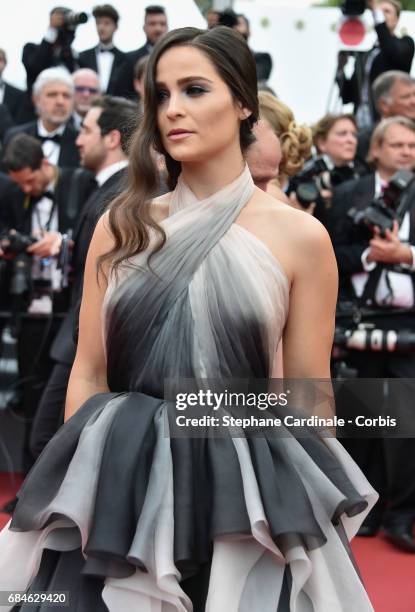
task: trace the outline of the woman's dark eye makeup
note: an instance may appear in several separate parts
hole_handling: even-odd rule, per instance
[[[168,97],[168,93],[166,90],[158,89],[156,93],[156,97],[158,102],[162,102],[164,100]]]
[[[186,88],[186,93],[189,95],[195,96],[200,95],[207,92],[207,90],[205,87],[198,85],[188,85]]]
[[[186,94],[192,97],[200,96],[208,91],[206,87],[200,85],[192,84],[190,85],[186,85],[183,90]],[[162,102],[169,97],[169,91],[165,89],[159,89],[156,94],[158,102]]]

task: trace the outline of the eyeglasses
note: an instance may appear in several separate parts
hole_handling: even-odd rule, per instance
[[[91,87],[85,86],[75,86],[75,92],[78,93],[82,93],[97,94],[99,93],[99,89]]]

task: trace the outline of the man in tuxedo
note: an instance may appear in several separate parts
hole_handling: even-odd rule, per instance
[[[133,99],[136,98],[136,94],[133,83],[134,79],[134,69],[139,59],[150,54],[155,44],[168,30],[167,16],[163,7],[154,5],[145,7],[145,16],[143,29],[146,36],[146,42],[142,47],[137,50],[126,53],[124,62],[120,69],[114,92],[115,95]]]
[[[72,259],[73,285],[71,293],[70,308],[52,345],[51,356],[54,361],[54,367],[41,400],[33,428],[31,443],[31,449],[34,456],[38,456],[63,421],[64,407],[67,385],[76,350],[75,336],[78,320],[83,281],[84,268],[89,246],[97,221],[114,197],[120,193],[125,187],[127,160],[127,148],[131,133],[138,121],[137,105],[129,100],[106,96],[95,101],[85,117],[77,142],[80,150],[82,165],[95,173],[97,188],[88,199],[83,207],[74,230]]]
[[[0,104],[4,104],[8,110],[14,123],[18,123],[20,116],[20,111],[25,95],[23,91],[11,85],[6,81],[3,80],[2,76],[7,63],[7,56],[5,51],[0,48]]]
[[[101,93],[99,76],[95,71],[89,68],[81,68],[72,74],[72,76],[74,87],[74,110],[72,115],[72,119],[74,126],[78,131],[81,129],[82,123],[94,100],[100,97]]]
[[[402,4],[397,0],[366,0],[368,8],[372,11],[375,27],[378,39],[374,47],[367,53],[357,55],[354,73],[350,79],[346,78],[343,71],[345,63],[343,58],[338,67],[337,80],[340,90],[340,94],[344,103],[353,102],[359,128],[371,127],[377,118],[377,114],[373,104],[371,85],[378,76],[384,72],[391,70],[398,70],[410,73],[414,52],[414,40],[409,36],[397,37],[394,33],[398,24]]]
[[[79,53],[79,65],[83,68],[89,68],[98,73],[100,81],[100,88],[103,93],[113,94],[119,70],[125,59],[125,54],[114,45],[113,38],[118,27],[119,15],[115,8],[108,4],[95,7],[92,13],[95,19],[97,32],[99,38],[99,42],[96,46]]]
[[[35,239],[34,243],[26,249],[25,265],[28,272],[26,290],[15,301],[19,372],[23,391],[23,411],[27,424],[24,452],[24,469],[30,468],[32,460],[29,450],[29,439],[31,423],[35,413],[42,390],[50,373],[52,363],[48,354],[51,343],[68,305],[68,289],[65,285],[63,272],[58,263],[59,252],[67,245],[69,232],[73,229],[80,213],[80,208],[95,186],[92,174],[82,169],[64,169],[52,165],[44,155],[41,144],[34,138],[24,133],[15,136],[9,143],[5,151],[4,164],[10,176],[17,184],[25,195],[23,205],[17,205],[12,201],[7,202],[3,215],[3,225],[10,230],[16,230]],[[3,243],[1,256],[7,256],[7,242]],[[19,312],[28,313],[19,317]]]
[[[372,96],[374,105],[381,119],[397,116],[403,116],[415,121],[415,81],[412,76],[405,72],[396,70],[392,70],[381,74],[375,80],[372,86]],[[359,130],[358,137],[358,157],[365,160],[369,152],[370,140],[373,132],[374,126],[370,126]]]
[[[48,68],[59,66],[66,68],[71,73],[79,67],[76,54],[71,46],[75,36],[75,27],[71,26],[65,26],[65,15],[71,12],[70,9],[63,7],[56,7],[51,10],[49,20],[48,28],[40,44],[32,43],[26,43],[23,48],[22,57],[22,62],[26,70],[27,76],[27,88],[30,93],[32,87],[41,72]]]
[[[377,170],[357,180],[346,182],[334,190],[333,209],[336,213],[332,237],[340,275],[339,303],[349,303],[372,312],[364,320],[383,330],[414,329],[415,265],[415,206],[411,205],[415,197],[414,191],[409,192],[409,206],[399,226],[396,220],[392,230],[387,230],[384,236],[375,228],[371,237],[368,230],[357,226],[347,212],[353,208],[362,212],[376,197],[380,197],[394,174],[401,169],[411,170],[415,164],[415,124],[404,116],[382,120],[375,130],[371,142],[370,156]],[[360,531],[360,535],[374,535],[382,525],[389,540],[400,548],[415,554],[415,542],[411,531],[415,520],[415,441],[411,439],[386,438],[346,439],[344,444],[380,494],[380,500],[373,509]],[[409,353],[362,350],[349,350],[346,364],[357,370],[359,378],[415,378],[415,354]],[[364,415],[363,406],[357,405],[362,398],[358,397],[352,402],[344,402],[340,395],[336,403],[339,411],[350,418],[352,410]],[[383,387],[377,383],[372,389],[370,406],[376,411],[384,405]],[[408,411],[408,399],[403,393],[394,400],[397,413],[401,415]]]
[[[75,25],[65,25],[65,19],[72,11],[68,8],[60,6],[51,9],[48,28],[42,40],[39,44],[30,42],[24,45],[22,53],[22,62],[25,68],[27,77],[27,91],[21,113],[21,122],[32,121],[35,117],[35,110],[33,106],[32,93],[32,89],[34,84],[41,72],[49,68],[59,66],[64,68],[71,73],[79,68],[77,53],[72,48],[72,43],[75,37],[76,29]]]
[[[65,69],[59,67],[46,69],[38,77],[33,88],[33,96],[39,119],[11,128],[6,132],[4,140],[4,148],[16,134],[25,133],[37,138],[41,142],[44,155],[52,165],[57,165],[63,167],[77,167],[79,163],[79,154],[75,142],[78,133],[69,121],[73,110],[74,92],[74,86],[71,76]]]

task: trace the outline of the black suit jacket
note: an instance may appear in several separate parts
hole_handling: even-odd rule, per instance
[[[16,183],[9,178],[9,176],[2,172],[0,172],[0,233],[5,230],[12,228],[10,224],[11,211],[16,210],[22,210],[25,196]]]
[[[404,36],[401,38],[396,37],[390,32],[385,23],[374,26],[377,33],[380,52],[374,60],[369,75],[370,86],[378,76],[383,73],[390,70],[398,70],[410,73],[415,47],[412,37]],[[351,79],[342,78],[340,84],[340,94],[344,103],[353,102],[355,113],[360,103],[361,87],[365,72],[365,65],[370,52],[357,54],[355,69]]]
[[[5,82],[4,96],[3,100],[3,104],[7,106],[14,122],[16,123],[19,121],[21,114],[21,110],[25,97],[25,92]]]
[[[110,95],[115,95],[116,83],[120,68],[125,60],[125,53],[114,47],[113,51],[114,59],[106,93]],[[93,47],[82,52],[79,55],[78,61],[81,68],[89,68],[98,73],[97,53],[96,52],[97,47]]]
[[[5,135],[8,130],[14,126],[14,122],[11,115],[8,107],[4,104],[0,104],[0,142],[3,142]]]
[[[120,68],[117,80],[114,89],[114,95],[125,97],[131,99],[137,99],[137,94],[134,89],[133,85],[134,75],[134,68],[138,60],[150,54],[151,50],[149,43],[147,43],[137,50],[126,53],[123,64]]]
[[[27,85],[28,91],[31,91],[33,84],[40,72],[50,67],[63,65],[70,72],[75,71],[79,66],[75,53],[70,47],[62,48],[43,39],[40,44],[32,43],[26,43],[23,48],[22,55],[22,62],[26,70],[27,78]]]
[[[99,188],[92,193],[83,207],[76,224],[73,237],[75,244],[72,256],[72,263],[74,278],[71,294],[71,306],[60,328],[51,348],[51,357],[58,362],[72,365],[76,351],[76,345],[74,337],[77,331],[80,303],[82,295],[84,269],[89,246],[98,220],[113,199],[125,189],[126,173],[124,169],[113,175]]]
[[[72,125],[68,122],[64,131],[61,137],[60,152],[57,166],[69,168],[74,167],[78,167],[80,162],[79,153],[78,149],[75,143],[78,133]],[[32,121],[12,128],[7,131],[4,138],[4,149],[8,143],[16,134],[25,133],[35,137],[37,136],[37,121]]]
[[[356,228],[352,220],[347,214],[352,208],[363,210],[373,201],[375,194],[375,174],[371,173],[357,180],[349,181],[341,185],[334,190],[332,205],[333,215],[331,236],[339,270],[339,296],[341,300],[351,301],[356,298],[350,275],[364,271],[361,259],[363,252],[369,245],[369,241],[361,230]],[[409,241],[411,245],[415,245],[415,204],[410,210],[410,230]],[[412,279],[415,288],[415,274],[411,273]]]

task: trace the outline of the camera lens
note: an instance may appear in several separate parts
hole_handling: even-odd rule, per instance
[[[319,195],[319,191],[314,181],[309,181],[311,182],[306,182],[299,184],[296,190],[296,195],[299,202],[302,206],[306,208],[312,203],[316,201]]]

